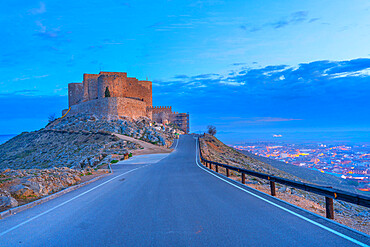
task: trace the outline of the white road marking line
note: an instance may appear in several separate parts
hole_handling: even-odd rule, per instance
[[[175,148],[176,151],[179,141],[179,139],[175,139],[177,140]],[[179,136],[179,138],[180,138],[180,137]]]
[[[27,223],[32,221],[56,209],[80,197],[104,185],[108,183],[117,178],[139,169],[143,168],[150,165],[144,165],[146,166],[139,167],[131,170],[112,178],[80,194],[56,206],[37,215],[15,226],[10,228],[7,230],[0,233],[0,237],[26,224]]]
[[[198,159],[199,161],[198,142],[199,141],[197,138],[196,143],[196,163],[198,167],[212,175],[221,180],[245,192],[262,200],[281,209],[294,215],[317,226],[326,230],[343,238],[354,243],[364,247],[369,247],[368,245],[361,242],[348,236],[329,228],[303,216],[290,210],[283,207],[264,198],[253,193],[234,184],[220,177],[204,168],[200,165],[199,164]]]

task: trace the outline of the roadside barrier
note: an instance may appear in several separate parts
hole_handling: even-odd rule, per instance
[[[270,192],[272,196],[276,196],[276,183],[282,184],[291,187],[314,193],[320,195],[325,196],[326,212],[326,218],[334,219],[334,210],[333,199],[343,201],[370,208],[370,197],[360,195],[332,188],[333,187],[325,187],[291,180],[250,170],[245,169],[232,166],[216,162],[211,161],[203,158],[202,151],[200,145],[200,141],[198,141],[199,149],[199,154],[201,163],[208,168],[212,170],[215,168],[215,172],[219,173],[219,167],[222,167],[226,169],[226,176],[229,177],[230,175],[230,170],[238,172],[241,174],[242,184],[245,184],[245,174],[267,180],[269,181],[270,185]]]

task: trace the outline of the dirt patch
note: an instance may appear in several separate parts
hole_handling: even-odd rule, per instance
[[[130,150],[130,152],[134,155],[154,154],[163,153],[169,153],[173,151],[173,149],[166,148],[162,146],[158,146],[141,140],[138,140],[134,138],[124,135],[118,134],[114,134],[114,135],[123,140],[127,141],[140,145],[140,148],[134,150]]]

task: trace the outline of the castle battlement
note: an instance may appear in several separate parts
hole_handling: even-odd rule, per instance
[[[172,106],[152,106],[152,81],[141,81],[133,77],[128,77],[126,72],[104,72],[102,71],[98,74],[83,74],[83,81],[79,83],[68,83],[68,102],[70,109],[69,115],[81,113],[88,113],[106,117],[114,117],[127,116],[135,119],[142,116],[147,117],[161,123],[173,123],[179,114],[172,112]],[[188,117],[187,120],[182,120],[177,125],[187,133],[189,128]]]

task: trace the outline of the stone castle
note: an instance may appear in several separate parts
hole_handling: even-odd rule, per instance
[[[63,114],[74,115],[81,113],[88,114],[93,114],[102,117],[110,118],[129,117],[136,119],[140,117],[147,117],[159,123],[166,124],[173,124],[177,126],[187,134],[189,131],[189,114],[183,113],[172,112],[172,107],[153,107],[152,102],[152,81],[141,81],[132,77],[127,77],[127,73],[121,72],[101,72],[98,74],[83,74],[83,83],[68,83],[68,93],[69,109],[63,110]]]

